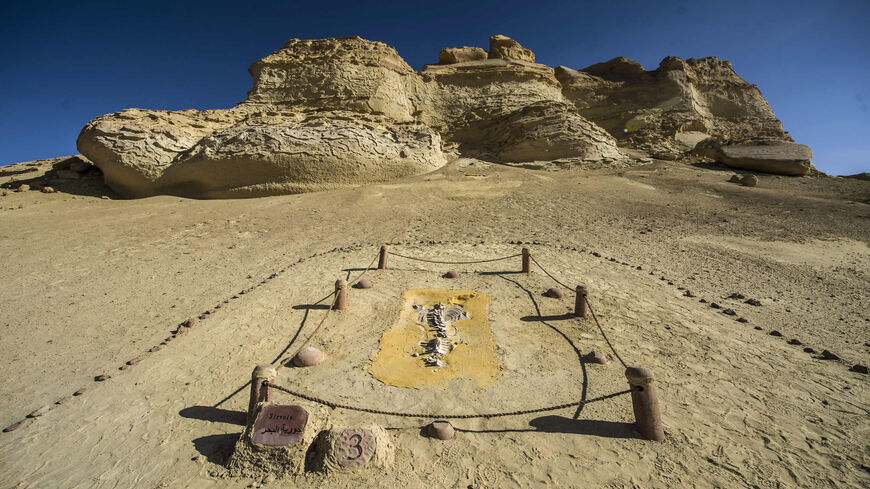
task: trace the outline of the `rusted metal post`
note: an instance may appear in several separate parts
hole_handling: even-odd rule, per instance
[[[335,292],[337,295],[333,309],[338,310],[345,310],[347,306],[347,281],[339,279],[335,283]]]
[[[574,313],[576,317],[586,318],[588,314],[587,294],[587,290],[586,286],[581,284],[576,287],[576,291],[575,308]]]
[[[529,249],[523,246],[522,251],[522,273],[530,273],[530,256]]]
[[[250,399],[247,418],[249,423],[253,422],[253,418],[255,414],[258,402],[267,402],[271,400],[271,388],[263,385],[263,381],[274,382],[277,373],[275,367],[270,364],[262,364],[255,367],[252,374],[251,384]]]
[[[387,254],[388,256],[387,246],[381,246],[380,251],[378,265],[378,270],[385,270],[387,267]]]
[[[636,428],[645,438],[655,441],[663,441],[665,437],[659,406],[655,390],[653,373],[647,367],[627,367],[625,373],[627,379],[630,386]]]

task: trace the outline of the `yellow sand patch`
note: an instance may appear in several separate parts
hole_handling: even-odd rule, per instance
[[[415,387],[429,385],[446,386],[449,380],[456,378],[467,378],[475,381],[478,388],[488,387],[494,383],[500,367],[495,355],[496,346],[487,318],[490,301],[488,296],[480,292],[469,290],[418,289],[405,291],[402,295],[404,302],[398,322],[382,336],[378,352],[368,370],[377,379],[387,384],[400,387]],[[434,335],[426,323],[419,322],[414,306],[419,305],[430,307],[438,303],[459,306],[470,315],[470,319],[453,322],[450,330],[456,329],[456,334],[451,339],[455,347],[444,359],[447,365],[441,368],[425,366],[420,343],[433,339]]]

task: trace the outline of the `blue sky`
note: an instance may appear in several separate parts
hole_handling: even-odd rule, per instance
[[[75,153],[75,140],[82,126],[98,115],[133,107],[154,109],[227,108],[243,100],[252,83],[246,69],[252,62],[280,48],[286,39],[357,35],[393,45],[414,69],[436,60],[441,47],[465,45],[487,47],[489,35],[500,33],[514,38],[535,52],[540,63],[578,68],[624,55],[653,70],[664,56],[695,57],[714,56],[730,60],[739,75],[758,86],[795,140],[813,147],[816,167],[831,174],[849,174],[870,169],[870,0],[838,1],[634,1],[610,2],[548,1],[422,2],[267,2],[178,1],[46,2],[2,2],[0,27],[0,165]]]

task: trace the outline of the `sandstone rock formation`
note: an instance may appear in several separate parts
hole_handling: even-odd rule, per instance
[[[637,63],[620,57],[579,71],[536,64],[534,53],[508,37],[491,36],[489,52],[477,47],[443,48],[438,65],[426,65],[420,73],[412,69],[391,46],[355,37],[317,40],[290,40],[280,49],[250,66],[253,85],[246,100],[230,110],[170,111],[131,109],[97,118],[85,126],[78,139],[78,150],[102,170],[106,183],[123,196],[134,197],[167,194],[199,198],[245,197],[302,192],[366,184],[432,171],[447,163],[442,143],[499,163],[563,160],[580,166],[627,165],[633,161],[619,147],[675,158],[691,150],[700,141],[713,137],[733,144],[752,140],[791,141],[756,88],[739,78],[727,63],[710,57],[701,60],[666,58],[657,70],[647,72]]]

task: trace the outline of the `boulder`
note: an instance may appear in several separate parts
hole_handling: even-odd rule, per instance
[[[807,175],[814,167],[811,162],[812,150],[806,145],[783,142],[772,142],[765,144],[749,144],[727,145],[721,146],[719,161],[731,167],[783,175]]]
[[[488,56],[489,59],[514,59],[535,63],[535,56],[532,51],[524,47],[516,41],[503,35],[494,35],[489,38],[490,46]]]
[[[462,46],[464,47],[444,48],[439,52],[439,64],[451,64],[485,60],[488,56],[487,51],[478,47],[474,47]]]

